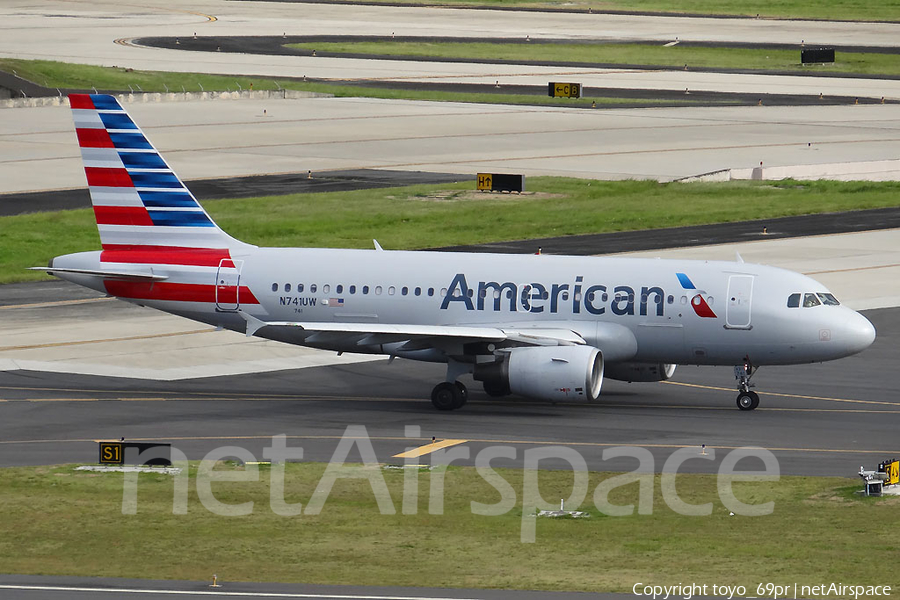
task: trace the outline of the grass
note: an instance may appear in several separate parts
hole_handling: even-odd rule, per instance
[[[589,519],[538,520],[535,544],[521,543],[523,472],[497,468],[496,472],[516,490],[517,505],[505,515],[489,517],[471,514],[470,502],[497,503],[500,495],[471,468],[449,468],[445,475],[444,514],[429,514],[429,485],[434,473],[423,472],[418,475],[418,502],[415,514],[400,514],[404,473],[383,471],[397,515],[380,515],[367,480],[338,480],[319,515],[276,516],[269,505],[268,469],[259,469],[260,481],[213,483],[216,500],[228,504],[254,501],[251,515],[226,517],[214,515],[201,507],[193,481],[197,464],[192,464],[187,515],[173,515],[173,478],[157,474],[139,476],[137,515],[122,515],[123,475],[75,473],[71,467],[0,468],[0,562],[5,573],[209,580],[214,572],[223,581],[267,581],[341,584],[530,589],[629,592],[636,582],[745,585],[752,596],[758,583],[828,583],[898,585],[900,578],[884,559],[897,554],[898,498],[862,498],[852,493],[860,482],[841,478],[784,477],[780,481],[735,483],[736,498],[747,503],[775,502],[772,515],[758,517],[730,516],[717,495],[715,475],[678,474],[677,491],[682,500],[691,504],[714,503],[711,516],[680,516],[665,506],[656,475],[651,515],[606,516],[593,507],[593,490],[608,474],[591,473],[587,498],[581,508],[592,513]],[[290,503],[302,502],[305,509],[325,469],[322,463],[291,463],[286,466],[285,499]],[[552,503],[571,494],[571,471],[540,471],[540,493]],[[637,504],[638,486],[631,484],[614,489],[609,498],[614,505]],[[242,467],[219,463],[218,470],[239,471]]]
[[[533,195],[474,193],[474,182],[439,185],[209,201],[204,206],[221,227],[239,239],[262,246],[293,246],[370,248],[374,237],[389,249],[415,249],[533,238],[656,228],[896,206],[900,191],[900,182],[751,182],[663,184],[652,181],[626,181],[610,182],[548,177],[528,178],[526,187]],[[25,267],[45,265],[52,256],[78,251],[99,249],[99,239],[90,209],[47,213],[0,217],[0,283],[45,279],[45,273],[26,271]]]
[[[380,55],[552,62],[600,63],[680,67],[684,65],[695,68],[748,69],[807,72],[835,72],[874,75],[900,75],[900,55],[892,54],[837,52],[835,64],[807,66],[800,65],[800,48],[788,50],[681,46],[666,47],[660,44],[572,43],[520,43],[452,42],[349,41],[325,43],[315,42],[287,44],[292,48],[323,52]]]
[[[822,20],[900,21],[900,1],[891,0],[875,3],[858,0],[839,0],[832,2],[805,2],[801,0],[760,0],[750,3],[737,2],[733,0],[534,0],[366,0],[376,2],[403,2],[413,4],[452,6],[495,6],[500,7],[559,8],[588,11],[658,12],[663,13],[724,15],[769,18],[800,18]]]
[[[335,83],[287,81],[255,77],[210,75],[206,74],[132,70],[118,67],[102,67],[53,61],[8,59],[0,58],[0,71],[15,72],[18,76],[48,88],[92,89],[108,91],[181,92],[220,91],[253,90],[275,90],[281,88],[293,90],[330,94],[336,97],[362,97],[388,99],[553,106],[582,106],[619,104],[638,105],[688,105],[700,102],[686,99],[672,100],[637,99],[595,96],[586,96],[577,100],[551,98],[543,95],[527,94],[477,93],[373,87]]]

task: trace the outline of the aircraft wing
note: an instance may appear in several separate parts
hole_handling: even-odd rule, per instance
[[[444,346],[448,342],[464,343],[485,342],[512,342],[518,345],[533,345],[548,346],[585,344],[585,340],[578,334],[568,329],[538,328],[512,328],[472,325],[423,325],[335,322],[304,322],[278,321],[266,322],[242,312],[242,316],[247,322],[246,335],[251,338],[264,328],[272,328],[284,333],[308,333],[307,341],[328,338],[358,338],[357,345],[383,344],[404,341],[419,348]]]

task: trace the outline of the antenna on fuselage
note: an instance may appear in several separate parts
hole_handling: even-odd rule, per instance
[[[736,251],[736,262],[740,263],[744,263],[745,262],[740,253]]]
[[[373,239],[374,246],[376,251],[384,251],[382,247],[376,239]]]

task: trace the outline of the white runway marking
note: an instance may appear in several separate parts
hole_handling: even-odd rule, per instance
[[[460,598],[421,596],[373,595],[279,593],[251,592],[200,591],[151,589],[74,587],[61,586],[12,585],[0,585],[0,589],[31,591],[49,591],[91,593],[150,594],[187,596],[228,597],[285,598],[329,599],[350,600],[481,600],[473,598]]]

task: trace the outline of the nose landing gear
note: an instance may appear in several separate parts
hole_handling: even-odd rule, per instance
[[[755,387],[750,380],[759,367],[754,367],[748,356],[745,356],[743,365],[734,366],[735,378],[738,382],[738,387],[739,393],[736,400],[737,407],[743,411],[747,411],[754,410],[759,404],[759,398],[758,394],[749,388]]]

